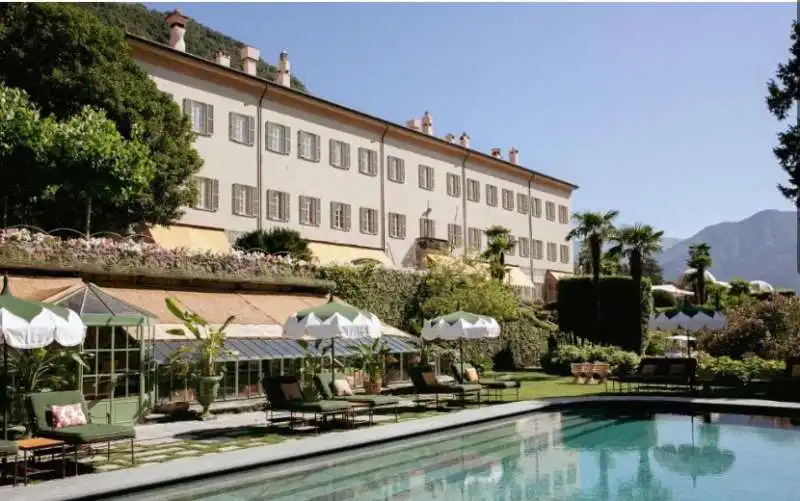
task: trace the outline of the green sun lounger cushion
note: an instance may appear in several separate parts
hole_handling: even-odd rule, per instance
[[[359,394],[350,396],[335,396],[331,388],[333,379],[330,374],[319,374],[315,376],[315,384],[322,398],[328,400],[333,400],[367,404],[373,407],[379,407],[399,404],[401,400],[397,397],[392,396]]]
[[[18,448],[16,442],[12,441],[0,440],[0,455],[13,455],[17,453]]]

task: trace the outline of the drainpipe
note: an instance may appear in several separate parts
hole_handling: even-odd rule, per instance
[[[262,114],[262,104],[269,87],[269,83],[265,81],[265,85],[258,102],[256,119],[257,123],[256,132],[257,136],[256,140],[257,156],[257,174],[256,178],[257,184],[257,230],[263,230],[262,209],[263,196],[262,191],[263,185],[262,174],[263,142],[264,136]]]
[[[381,246],[384,252],[387,252],[387,232],[388,216],[386,213],[385,186],[386,179],[385,172],[385,163],[386,159],[385,152],[385,138],[390,129],[390,125],[387,125],[380,138],[379,154],[380,156],[379,169],[380,203],[382,223],[381,226]]]
[[[462,230],[462,249],[464,258],[467,258],[468,240],[467,213],[467,188],[466,167],[466,163],[472,152],[468,151],[461,163],[462,191],[462,219],[463,223]]]
[[[533,219],[534,207],[532,193],[532,184],[536,175],[531,175],[528,181],[528,191],[529,209],[528,216],[529,236],[528,234],[529,242],[529,255],[530,277],[531,281],[535,286],[534,277],[534,252],[533,229]]]

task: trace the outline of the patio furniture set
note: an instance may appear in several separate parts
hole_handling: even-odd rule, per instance
[[[3,460],[3,478],[11,477],[14,485],[20,480],[27,485],[33,476],[57,471],[63,479],[67,473],[67,463],[71,459],[74,465],[76,476],[79,471],[79,454],[83,452],[91,456],[97,453],[93,446],[104,444],[107,448],[106,453],[110,458],[112,451],[112,442],[130,441],[131,462],[135,462],[135,427],[92,422],[86,402],[82,393],[78,391],[58,391],[29,394],[26,400],[26,408],[31,426],[32,437],[16,441],[0,440],[0,454]],[[48,456],[51,462],[45,463],[40,460]]]
[[[610,373],[610,367],[608,363],[596,363],[575,363],[571,364],[571,373],[573,376],[573,384],[594,384],[605,383]]]

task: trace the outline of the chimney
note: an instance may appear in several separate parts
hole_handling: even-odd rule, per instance
[[[469,135],[465,132],[460,136],[459,140],[459,144],[463,147],[468,148],[470,147],[470,139]]]
[[[418,119],[411,119],[406,122],[406,127],[413,130],[420,131],[421,129],[421,121]]]
[[[291,73],[290,64],[287,51],[283,50],[279,56],[279,65],[277,70],[276,81],[279,85],[286,87],[291,87]]]
[[[422,120],[422,132],[429,135],[433,135],[433,120],[431,115],[429,111],[425,111]]]
[[[492,148],[491,151],[491,155],[492,157],[502,159],[502,155],[501,150],[500,148]]]
[[[186,48],[184,39],[188,18],[184,16],[180,9],[177,9],[167,15],[166,22],[170,29],[170,46],[175,50],[185,52]]]
[[[509,151],[509,155],[508,159],[510,163],[517,164],[519,164],[519,150],[514,147],[510,147],[512,148]]]
[[[257,75],[257,62],[260,57],[260,53],[258,49],[249,46],[245,46],[240,49],[240,54],[243,64],[243,68],[244,72],[250,75]]]
[[[215,53],[215,62],[221,66],[230,67],[231,60],[230,56],[225,51],[220,50]]]
[[[451,134],[453,133],[448,133],[444,138],[445,141],[449,143],[454,143],[455,139],[455,135]]]

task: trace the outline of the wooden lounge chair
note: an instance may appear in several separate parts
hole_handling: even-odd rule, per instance
[[[414,385],[415,394],[417,395],[417,404],[420,402],[419,396],[424,395],[433,395],[435,404],[438,408],[440,395],[451,395],[456,397],[464,407],[468,399],[474,399],[479,406],[482,388],[481,384],[443,384],[437,382],[435,374],[429,366],[415,366],[409,368],[409,374]]]
[[[570,368],[573,379],[573,384],[585,384],[590,380],[592,376],[593,364],[589,363],[580,362],[570,364]]]
[[[294,429],[296,415],[313,414],[313,419],[311,421],[315,430],[319,431],[320,418],[324,421],[329,417],[334,419],[338,417],[345,423],[350,423],[351,406],[347,401],[335,400],[308,400],[303,397],[302,390],[298,378],[294,376],[267,376],[262,379],[262,386],[267,399],[267,419],[270,424],[278,423],[273,414],[276,411],[283,411],[289,414],[288,422],[290,429]]]
[[[111,442],[126,440],[130,441],[131,462],[135,464],[135,440],[136,434],[133,426],[116,425],[107,423],[93,423],[83,394],[79,391],[34,392],[26,397],[26,405],[30,420],[32,432],[35,437],[49,438],[62,441],[74,449],[74,455],[76,474],[78,469],[78,454],[80,449],[89,448],[93,445],[104,443],[108,445],[107,453],[110,459],[111,451]],[[86,425],[57,428],[53,427],[52,407],[70,405],[79,404],[88,421]]]
[[[365,406],[369,412],[369,424],[373,424],[374,409],[383,408],[393,408],[396,422],[399,419],[398,410],[401,399],[395,396],[383,395],[375,395],[359,394],[338,396],[334,394],[334,380],[330,374],[319,374],[314,377],[315,384],[320,395],[323,400],[342,401]],[[346,381],[343,375],[341,378],[336,379]]]
[[[459,384],[479,384],[487,393],[487,397],[493,395],[498,399],[503,400],[505,390],[516,390],[516,399],[519,400],[521,384],[520,381],[512,379],[485,379],[480,377],[477,369],[471,364],[465,362],[463,365],[463,374],[461,370],[462,363],[454,361],[451,365],[451,371],[454,377]],[[469,376],[473,376],[472,380]]]
[[[627,382],[629,390],[634,384],[638,388],[644,387],[679,388],[687,387],[694,392],[697,363],[696,358],[663,358],[649,357],[642,359],[635,373],[631,375],[616,375],[609,378],[613,385],[618,382],[621,392]]]

